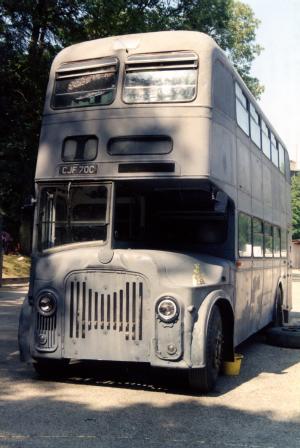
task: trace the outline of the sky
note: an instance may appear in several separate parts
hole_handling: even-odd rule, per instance
[[[252,9],[255,15],[261,22],[257,32],[256,42],[265,48],[254,62],[252,68],[252,74],[257,77],[266,88],[259,102],[263,110],[286,145],[291,159],[297,161],[297,165],[300,167],[300,50],[300,0],[244,0]]]

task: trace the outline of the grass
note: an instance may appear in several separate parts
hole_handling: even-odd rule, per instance
[[[3,278],[20,278],[29,276],[30,264],[30,257],[18,255],[4,255],[3,260],[3,265],[2,274]]]

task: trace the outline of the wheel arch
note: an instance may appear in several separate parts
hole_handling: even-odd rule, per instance
[[[26,296],[22,305],[19,317],[18,336],[18,343],[20,355],[20,360],[23,362],[30,362],[32,358],[31,359],[30,346],[30,331],[32,316],[32,308],[29,303],[28,296]]]
[[[234,351],[233,341],[234,329],[234,316],[231,298],[229,296],[226,292],[222,290],[214,291],[208,294],[200,306],[197,315],[192,334],[191,353],[191,360],[192,368],[200,368],[205,367],[206,360],[205,347],[205,342],[207,331],[208,323],[212,310],[215,305],[218,306],[221,313],[222,322],[225,336],[225,355],[226,359],[232,359]]]
[[[227,361],[234,361],[234,315],[232,307],[230,302],[225,299],[221,298],[216,302],[221,312],[222,322],[224,334],[224,359]]]

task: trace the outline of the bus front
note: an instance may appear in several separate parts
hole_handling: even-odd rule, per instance
[[[215,383],[224,354],[232,355],[232,261],[234,257],[234,208],[230,198],[209,179],[209,156],[211,113],[211,55],[216,46],[211,39],[199,33],[181,32],[167,32],[111,38],[83,43],[66,49],[59,54],[52,66],[43,120],[36,172],[36,205],[32,268],[29,294],[23,306],[20,322],[20,348],[22,359],[33,362],[37,371],[46,374],[73,359],[148,363],[153,366],[188,369],[191,385],[200,390],[210,390]]]

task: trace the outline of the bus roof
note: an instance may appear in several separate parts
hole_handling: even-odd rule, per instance
[[[53,65],[56,67],[63,62],[97,58],[117,54],[120,50],[124,50],[128,53],[162,52],[184,50],[190,49],[196,51],[199,47],[203,52],[203,43],[208,52],[216,48],[220,49],[216,42],[209,36],[203,33],[194,31],[162,31],[158,32],[125,35],[108,37],[84,42],[70,46],[62,50],[56,57]]]

